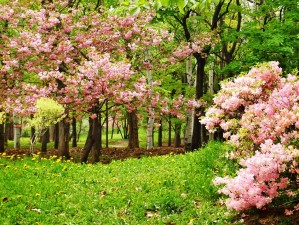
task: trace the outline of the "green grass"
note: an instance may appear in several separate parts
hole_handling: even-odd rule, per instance
[[[37,155],[32,158],[12,159],[4,156],[0,157],[0,224],[134,224],[230,224],[234,214],[220,204],[217,189],[212,185],[212,180],[216,174],[220,175],[231,174],[234,170],[233,166],[224,157],[228,147],[219,143],[212,143],[202,150],[182,155],[169,155],[157,157],[145,157],[141,159],[128,159],[124,161],[114,161],[109,165],[98,164],[94,165],[88,164],[77,164],[60,160],[56,158],[48,159],[40,159]]]

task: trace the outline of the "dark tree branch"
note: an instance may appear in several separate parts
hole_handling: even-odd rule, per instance
[[[97,0],[97,3],[95,7],[95,10],[99,10],[98,9],[102,4],[102,0]]]
[[[191,10],[188,10],[184,16],[182,20],[183,24],[182,23],[185,35],[187,41],[190,41],[191,37],[191,35],[188,28],[187,24],[187,20],[190,16]]]
[[[237,14],[238,15],[237,26],[236,31],[239,32],[241,28],[242,16],[241,12],[239,10]],[[230,55],[232,56],[236,49],[237,43],[237,41],[234,41],[232,47],[229,52]],[[242,5],[240,4],[240,0],[236,0],[237,7],[238,6]]]
[[[223,16],[229,12],[229,7],[232,1],[232,0],[229,1],[226,7],[226,9],[221,15],[220,13],[223,6],[225,2],[225,0],[221,1],[220,1],[216,7],[215,10],[212,20],[212,24],[211,29],[213,30],[217,28],[217,24],[218,22]]]
[[[182,19],[181,21],[180,18],[178,16],[174,15],[173,15],[176,20],[182,25],[183,25]]]

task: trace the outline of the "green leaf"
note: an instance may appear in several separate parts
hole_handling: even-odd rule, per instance
[[[135,15],[140,13],[140,7],[135,7],[131,9],[130,12],[131,15]]]
[[[154,4],[153,8],[157,11],[162,7],[162,3],[160,1],[156,1]]]
[[[125,0],[127,1],[122,1],[121,4],[123,6],[130,6],[130,1]]]
[[[169,6],[169,0],[161,0],[159,1],[162,5],[163,6]]]
[[[178,0],[177,3],[178,8],[180,12],[180,13],[184,14],[185,1],[183,0]]]

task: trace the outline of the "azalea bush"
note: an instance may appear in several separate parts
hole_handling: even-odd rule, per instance
[[[282,69],[278,66],[278,62],[269,62],[257,66],[251,69],[247,74],[243,74],[233,80],[222,82],[221,89],[214,99],[214,105],[207,110],[206,115],[201,121],[207,128],[211,132],[215,132],[218,128],[224,130],[224,138],[235,147],[235,151],[230,154],[229,157],[236,159],[242,167],[234,178],[228,177],[220,178],[216,178],[214,182],[217,185],[224,184],[225,186],[218,191],[230,197],[225,201],[228,208],[238,210],[244,210],[252,207],[261,208],[272,202],[274,198],[281,196],[286,193],[290,196],[297,196],[299,167],[298,166],[299,152],[298,148],[299,130],[299,80],[297,76],[289,74],[285,77],[282,76]]]

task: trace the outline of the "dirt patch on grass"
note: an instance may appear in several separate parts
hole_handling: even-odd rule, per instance
[[[164,147],[158,147],[148,150],[145,148],[137,148],[133,149],[116,147],[110,148],[103,148],[101,151],[100,162],[105,163],[109,163],[113,160],[121,160],[129,158],[137,158],[155,156],[170,154],[184,154],[185,152],[184,148]],[[29,148],[22,148],[20,149],[7,149],[5,154],[17,157],[28,156],[32,154]],[[70,154],[72,158],[75,162],[80,162],[80,158],[82,151],[82,147],[76,147],[74,148],[70,148]],[[34,153],[36,154],[40,154],[44,157],[58,156],[59,152],[55,149],[50,148],[46,153],[39,153],[39,150],[35,148]],[[90,161],[92,161],[92,152],[90,152]]]
[[[244,213],[237,216],[234,224],[254,225],[295,225],[299,224],[299,211],[295,211],[290,215],[286,215],[284,211],[292,208],[280,207],[271,207],[273,208],[268,208],[264,210],[260,210],[253,212]]]

